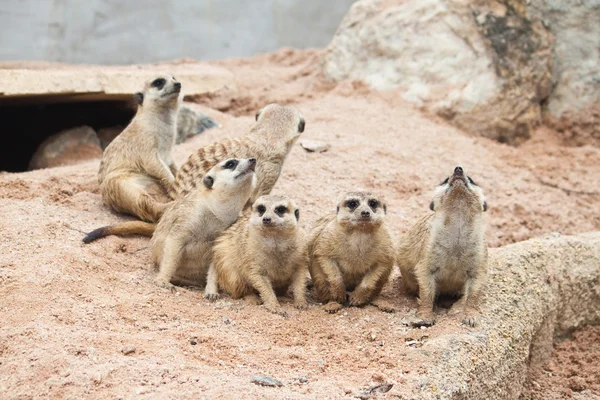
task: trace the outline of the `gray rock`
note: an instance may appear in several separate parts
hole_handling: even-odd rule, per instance
[[[215,121],[206,115],[187,106],[183,105],[180,109],[178,114],[176,143],[178,144],[184,142],[188,137],[196,135],[203,132],[203,131],[211,128],[221,126]]]
[[[280,387],[284,385],[278,380],[265,376],[256,376],[251,378],[251,382],[258,385],[270,387]]]
[[[40,144],[30,161],[28,169],[31,170],[68,165],[73,165],[93,159],[99,159],[102,155],[102,149],[98,138],[94,129],[88,126],[82,126],[62,131],[49,137]]]
[[[525,7],[509,7],[497,1],[455,0],[360,0],[353,5],[339,27],[324,56],[323,73],[329,80],[360,79],[377,89],[401,88],[403,99],[424,106],[447,118],[463,129],[504,142],[518,143],[529,137],[531,129],[541,121],[541,102],[549,96],[552,88],[552,35],[539,17],[529,16]]]

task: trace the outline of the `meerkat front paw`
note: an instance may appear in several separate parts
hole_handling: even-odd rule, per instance
[[[219,293],[206,292],[204,295],[204,298],[209,301],[212,302],[213,302],[219,299],[220,296]]]
[[[177,291],[175,286],[168,281],[165,280],[160,278],[156,278],[158,279],[155,279],[155,284],[160,287],[166,289],[170,290],[173,294],[174,293]]]
[[[308,304],[306,300],[302,300],[304,301],[295,301],[293,304],[294,307],[300,310],[304,310],[308,308]]]
[[[417,313],[416,318],[412,321],[411,322],[412,327],[431,326],[435,324],[435,319],[432,311],[427,309],[428,310],[419,310]]]
[[[342,305],[338,302],[334,301],[331,301],[329,302],[323,306],[323,308],[326,312],[331,314],[336,313],[340,310],[342,309]]]
[[[357,292],[353,292],[349,294],[348,299],[348,305],[353,306],[361,306],[367,303],[367,299],[362,295],[355,293]]]
[[[257,295],[253,294],[252,294],[244,296],[244,299],[247,304],[254,305],[260,305],[263,303],[261,299]]]
[[[467,309],[462,313],[461,318],[461,320],[462,324],[463,324],[470,327],[474,327],[477,325],[479,318],[479,312],[476,310],[471,309]]]
[[[288,316],[287,312],[284,311],[279,304],[266,304],[265,302],[265,308],[271,313],[279,315],[283,317],[288,317]]]

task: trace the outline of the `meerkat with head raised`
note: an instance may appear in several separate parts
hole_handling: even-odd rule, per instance
[[[268,104],[256,114],[256,122],[248,134],[240,137],[225,140],[202,147],[190,156],[176,174],[175,181],[170,192],[170,196],[175,199],[184,196],[201,183],[201,178],[213,165],[227,157],[255,157],[257,161],[256,173],[257,179],[256,187],[247,206],[251,205],[259,196],[269,194],[279,177],[284,162],[293,145],[305,127],[305,120],[298,110],[291,106],[283,106],[276,104]]]
[[[456,167],[453,173],[436,188],[430,208],[434,212],[422,218],[400,239],[397,255],[397,261],[401,272],[403,284],[408,293],[419,295],[419,308],[415,325],[430,325],[434,323],[433,307],[436,295],[463,295],[452,307],[450,314],[462,313],[462,323],[475,327],[479,313],[478,309],[483,288],[487,279],[487,246],[485,236],[485,227],[482,214],[488,209],[483,191],[460,167]]]
[[[171,155],[171,151],[176,135],[177,114],[181,101],[181,84],[171,76],[161,76],[146,82],[142,91],[135,94],[134,98],[138,105],[137,112],[128,126],[107,147],[104,151],[99,169],[98,180],[102,197],[105,203],[115,210],[136,216],[144,221],[157,222],[172,199],[168,195],[177,170]],[[86,236],[83,242],[87,243],[107,235],[136,232],[136,228],[140,228],[138,233],[151,234],[151,224],[140,224],[128,222],[97,229]]]
[[[174,290],[173,283],[198,286],[204,286],[206,282],[206,274],[211,263],[213,242],[221,233],[235,222],[252,192],[255,181],[254,171],[256,163],[254,158],[248,159],[228,159],[219,163],[208,171],[202,181],[202,185],[185,197],[174,202],[167,210],[158,223],[151,241],[153,262],[159,271],[155,279],[156,285]]]
[[[346,299],[346,292],[349,291],[348,304],[352,306],[360,306],[376,300],[388,279],[394,265],[394,252],[393,241],[385,223],[386,204],[378,195],[365,192],[348,192],[337,205],[337,214],[321,218],[312,231],[308,242],[309,262],[309,269],[313,285],[312,297],[325,304],[324,309],[328,312],[337,312]]]
[[[306,283],[308,268],[305,232],[298,226],[299,216],[299,209],[295,202],[287,196],[267,195],[258,198],[252,206],[251,213],[241,218],[216,240],[213,250],[213,264],[209,273],[205,296],[211,300],[217,299],[219,287],[236,299],[245,297],[247,301],[257,304],[263,303],[270,312],[285,315],[277,299],[277,295],[284,295],[290,287],[293,292],[295,307],[302,309],[307,307],[306,294]]]

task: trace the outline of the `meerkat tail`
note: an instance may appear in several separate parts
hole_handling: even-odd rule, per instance
[[[152,236],[156,228],[156,224],[140,221],[128,221],[111,225],[96,229],[86,235],[83,239],[83,243],[88,243],[109,235],[126,235],[137,234],[147,236]]]

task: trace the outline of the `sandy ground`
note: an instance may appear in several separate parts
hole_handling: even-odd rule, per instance
[[[373,384],[388,383],[395,385],[385,397],[396,398],[404,393],[403,382],[407,375],[428,373],[418,361],[427,356],[405,343],[418,339],[466,329],[444,315],[433,328],[412,331],[399,322],[417,303],[403,295],[397,273],[383,294],[399,308],[398,314],[386,314],[372,307],[348,309],[336,316],[327,315],[314,304],[306,312],[284,305],[291,317],[284,318],[267,313],[263,308],[224,298],[215,304],[206,303],[198,290],[180,289],[176,295],[153,286],[147,239],[110,237],[90,245],[81,244],[82,232],[123,219],[103,206],[96,181],[98,160],[74,166],[0,176],[0,394],[6,399],[49,398],[233,398],[242,393],[244,398],[350,398]],[[285,50],[248,59],[214,62],[236,72],[238,89],[194,99],[199,109],[222,123],[222,128],[210,130],[175,148],[175,159],[180,165],[195,148],[225,136],[245,134],[257,109],[273,101],[298,106],[308,123],[302,137],[325,141],[333,146],[327,153],[315,154],[294,146],[274,192],[293,196],[301,207],[301,224],[308,229],[321,214],[334,211],[337,198],[346,190],[365,189],[382,193],[388,199],[388,222],[395,236],[408,230],[411,223],[428,210],[431,190],[460,164],[488,194],[488,240],[492,248],[554,231],[571,234],[600,229],[600,149],[591,145],[566,147],[561,133],[541,127],[528,142],[518,149],[466,134],[400,100],[396,92],[377,93],[356,82],[345,82],[336,86],[322,82],[318,74],[319,52]],[[282,388],[265,388],[249,382],[255,375],[265,375],[281,380]]]
[[[555,344],[552,358],[548,364],[532,369],[530,382],[522,398],[536,400],[558,400],[575,398],[582,399],[600,399],[600,326],[589,326],[575,333],[571,338]]]

